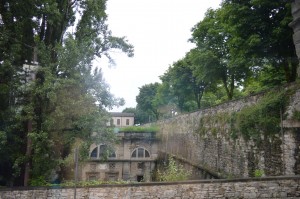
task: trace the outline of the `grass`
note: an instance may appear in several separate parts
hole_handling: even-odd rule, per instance
[[[119,132],[138,132],[142,133],[147,132],[156,132],[160,129],[156,126],[145,127],[141,126],[131,126],[127,127],[124,127],[119,129]]]

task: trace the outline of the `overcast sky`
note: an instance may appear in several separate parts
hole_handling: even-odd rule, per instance
[[[112,55],[116,63],[115,66],[109,67],[107,63],[98,62],[102,67],[105,80],[110,85],[111,93],[118,97],[123,97],[127,103],[123,106],[110,111],[121,111],[128,107],[135,107],[136,103],[135,99],[139,92],[139,88],[146,84],[160,82],[159,76],[163,75],[172,63],[184,57],[186,52],[195,46],[187,41],[191,36],[191,28],[197,23],[203,19],[205,13],[208,8],[217,8],[222,0],[107,0],[108,25],[114,36],[125,36],[134,47],[134,58],[128,58],[125,54],[113,53]]]

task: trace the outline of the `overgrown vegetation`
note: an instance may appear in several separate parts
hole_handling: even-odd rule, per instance
[[[256,103],[250,106],[242,108],[239,112],[227,113],[219,113],[212,115],[208,115],[200,118],[198,131],[199,135],[203,136],[209,132],[213,135],[215,135],[218,133],[229,133],[230,138],[236,139],[240,134],[247,140],[252,139],[258,142],[261,138],[261,136],[265,136],[277,134],[280,132],[281,117],[284,117],[283,112],[284,114],[289,97],[294,93],[294,89],[274,89],[267,92],[265,92],[261,99]],[[292,118],[298,120],[300,117],[299,111],[294,110]]]
[[[94,186],[106,184],[127,184],[130,182],[128,181],[119,180],[117,181],[103,181],[99,180],[83,181],[78,181],[76,184],[75,181],[65,181],[59,184],[50,183],[41,178],[39,179],[35,179],[31,181],[30,186],[37,186],[62,187],[75,187],[75,185],[81,187]]]
[[[119,131],[124,132],[139,132],[143,133],[144,132],[158,132],[159,130],[160,129],[156,126],[151,126],[147,127],[143,126],[129,126],[127,127],[123,127],[119,129]]]
[[[258,170],[258,169],[254,171],[254,177],[261,177],[265,175],[263,174],[265,174],[263,170]]]
[[[68,171],[66,160],[71,156],[74,144],[77,140],[81,140],[81,144],[77,146],[87,156],[89,145],[93,142],[111,143],[114,134],[106,129],[106,123],[110,117],[106,110],[116,105],[124,105],[124,100],[113,96],[110,92],[109,85],[105,82],[100,67],[93,62],[94,58],[106,57],[111,61],[110,53],[112,49],[125,53],[129,56],[133,56],[133,46],[128,43],[124,37],[117,37],[113,36],[107,25],[106,0],[92,1],[88,0],[76,1],[72,0],[66,1],[55,1],[51,0],[35,1],[31,0],[21,1],[2,0],[0,4],[0,111],[0,185],[9,186],[27,186],[29,182],[39,181],[42,175],[47,180],[52,178],[53,170],[59,170],[59,180],[65,179]],[[97,136],[91,136],[93,132],[99,132]]]
[[[244,108],[239,112],[237,114],[236,126],[241,134],[247,139],[252,138],[259,139],[262,134],[268,135],[275,134],[280,132],[280,120],[281,116],[280,114],[284,111],[288,96],[286,91],[282,90],[278,91],[274,90],[273,91],[266,93],[262,99],[257,103],[248,107]]]
[[[149,117],[151,113],[159,119],[163,119],[172,117],[177,114],[194,111],[230,100],[256,93],[288,83],[295,82],[297,75],[297,68],[299,64],[296,53],[292,37],[293,33],[293,29],[288,26],[292,20],[291,9],[291,2],[284,0],[278,0],[274,1],[266,0],[245,0],[241,1],[233,0],[222,0],[220,7],[216,9],[208,9],[203,19],[192,28],[192,36],[190,40],[196,47],[185,54],[182,59],[176,60],[173,63],[164,74],[160,76],[161,83],[146,84],[140,88],[138,98],[143,100],[137,101],[137,112],[147,113],[140,121],[143,123],[149,122]]]
[[[173,157],[171,156],[169,156],[168,161],[168,165],[162,171],[158,169],[157,173],[157,177],[159,181],[164,181],[168,182],[175,181],[179,181],[188,180],[191,174],[191,171],[189,171],[183,168],[184,167],[180,164],[177,164]]]

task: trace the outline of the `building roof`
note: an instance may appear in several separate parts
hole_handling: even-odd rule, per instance
[[[108,112],[110,113],[112,117],[134,117],[134,113],[130,113],[116,112]]]

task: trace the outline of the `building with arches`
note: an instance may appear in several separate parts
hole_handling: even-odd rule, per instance
[[[123,132],[121,131],[116,134],[120,142],[114,146],[108,146],[104,144],[97,145],[95,144],[91,145],[90,150],[89,159],[82,167],[81,180],[97,180],[114,181],[118,180],[133,181],[143,181],[147,182],[152,181],[152,175],[154,171],[158,154],[158,142],[155,132]]]

